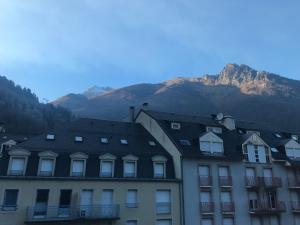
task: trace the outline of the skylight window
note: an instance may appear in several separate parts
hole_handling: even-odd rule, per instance
[[[122,145],[127,145],[128,144],[128,140],[124,139],[121,139],[120,142]]]
[[[245,134],[245,131],[241,129],[238,129],[238,133],[242,135]]]
[[[172,122],[171,124],[171,128],[174,130],[180,130],[181,126],[181,124],[176,122]]]
[[[296,141],[298,141],[299,138],[298,135],[291,135],[291,138]]]
[[[55,135],[53,134],[47,134],[46,139],[49,140],[55,140]]]
[[[106,144],[108,143],[108,138],[101,137],[103,138],[100,139],[101,143]]]
[[[277,153],[278,152],[277,148],[271,148],[271,151]]]
[[[150,146],[155,146],[157,144],[153,141],[150,141],[148,142]]]
[[[83,142],[83,137],[79,136],[75,136],[75,142]]]
[[[189,140],[185,139],[181,139],[180,142],[181,145],[186,146],[190,146],[191,144]]]
[[[222,134],[222,128],[218,127],[214,127],[208,126],[210,127],[206,127],[207,132],[212,132],[218,134]]]
[[[276,136],[274,137],[281,138],[282,138],[282,135],[278,133],[273,134]]]

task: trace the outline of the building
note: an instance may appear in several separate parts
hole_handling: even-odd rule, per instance
[[[173,158],[174,167],[182,181],[182,197],[183,225],[291,225],[300,225],[300,206],[299,202],[300,184],[299,168],[300,164],[300,146],[298,141],[299,135],[285,132],[277,132],[262,128],[254,124],[236,121],[231,117],[220,114],[209,117],[204,117],[173,114],[141,109],[135,118],[136,122],[142,124],[155,139],[159,143],[166,149]]]
[[[57,224],[122,225],[180,225],[181,214],[180,209],[180,177],[174,169],[173,157],[139,124],[120,122],[103,121],[90,119],[80,119],[67,126],[30,139],[11,148],[2,151],[0,159],[0,225],[47,224]]]

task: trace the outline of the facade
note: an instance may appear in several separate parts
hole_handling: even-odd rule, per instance
[[[148,131],[169,153],[173,158],[175,170],[180,174],[183,206],[181,210],[183,213],[182,224],[189,225],[300,225],[300,206],[299,202],[300,184],[299,168],[300,164],[300,146],[298,142],[299,135],[285,132],[277,132],[258,128],[255,124],[235,121],[230,117],[225,117],[221,114],[211,117],[201,117],[159,112],[148,110],[141,110],[135,118],[136,122],[142,124]]]
[[[62,129],[54,130],[45,134],[32,138],[11,148],[3,150],[0,159],[0,225],[47,224],[125,225],[180,225],[181,212],[180,189],[180,176],[175,171],[172,157],[140,124],[104,121],[89,119],[80,119]]]

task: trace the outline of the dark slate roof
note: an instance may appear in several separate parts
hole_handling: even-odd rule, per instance
[[[31,135],[24,134],[20,134],[4,133],[0,133],[0,144],[1,144],[10,140],[13,140],[17,142],[18,143],[19,143],[23,142],[27,140],[31,137],[33,136]]]
[[[44,151],[52,151],[58,153],[58,157],[56,161],[56,167],[55,176],[60,177],[65,177],[69,176],[70,156],[73,153],[80,152],[88,154],[86,177],[99,177],[100,166],[98,157],[103,154],[108,153],[115,155],[117,158],[115,162],[115,177],[119,178],[123,178],[123,164],[122,157],[131,154],[139,158],[138,163],[138,170],[137,172],[138,178],[153,178],[153,168],[152,157],[156,155],[160,155],[164,156],[168,159],[167,164],[167,178],[172,179],[174,178],[173,162],[171,156],[164,149],[140,124],[132,123],[109,121],[90,119],[78,119],[64,128],[50,131],[44,134],[32,138],[14,147],[29,150],[31,154],[26,175],[31,176],[37,175],[38,153]],[[46,134],[55,134],[55,140],[46,140]],[[109,144],[104,144],[99,140],[103,137],[108,138]],[[83,142],[75,142],[75,136],[79,136],[83,137]],[[122,145],[119,139],[128,139],[128,145]],[[154,146],[150,146],[148,141],[153,141],[157,144]],[[0,158],[0,164],[5,160]],[[7,172],[4,168],[4,174]]]
[[[215,134],[223,139],[224,147],[224,160],[242,160],[242,152],[241,145],[252,135],[245,132],[248,130],[255,131],[259,131],[261,139],[272,148],[276,148],[279,152],[272,151],[272,155],[275,159],[282,160],[293,161],[286,156],[284,146],[291,138],[292,133],[270,130],[267,129],[263,126],[261,126],[252,122],[240,121],[236,121],[236,130],[230,131],[224,127],[211,117],[207,117],[191,115],[183,115],[171,113],[153,111],[151,110],[141,110],[153,118],[157,120],[160,125],[178,147],[184,157],[212,158],[211,156],[203,155],[199,149],[199,137],[203,135],[206,131],[206,126],[216,126],[222,128],[222,134]],[[180,122],[181,126],[181,130],[175,130],[171,129],[171,122]],[[180,139],[186,139],[190,141],[192,145],[190,146],[184,146],[180,144]],[[281,138],[276,137],[276,133],[281,135],[283,137]],[[214,155],[213,158],[217,158]]]

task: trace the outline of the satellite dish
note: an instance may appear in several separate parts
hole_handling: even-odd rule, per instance
[[[218,113],[216,117],[218,119],[216,120],[220,120],[219,121],[223,119],[224,117],[223,113]]]

